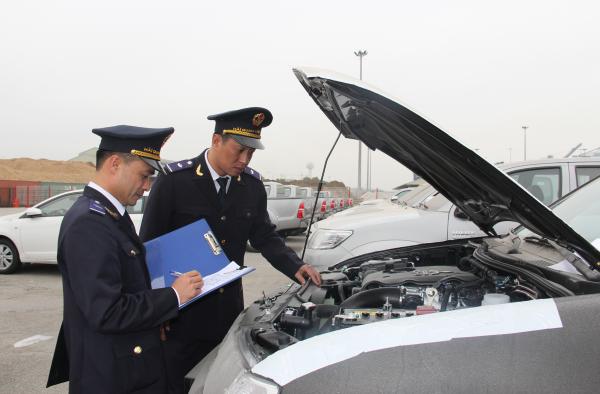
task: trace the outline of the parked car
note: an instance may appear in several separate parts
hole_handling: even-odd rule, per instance
[[[552,211],[511,178],[423,118],[398,103],[354,81],[296,70],[296,75],[313,100],[346,138],[357,138],[371,148],[380,150],[418,174],[460,208],[486,235],[481,237],[379,250],[347,260],[323,273],[323,285],[293,285],[254,303],[240,315],[221,344],[187,375],[193,382],[190,393],[244,392],[253,393],[467,393],[562,392],[593,393],[600,387],[600,375],[596,373],[600,343],[597,338],[600,309],[600,251],[591,245],[600,238],[600,180],[593,181],[563,198]],[[507,236],[497,236],[493,226],[505,220],[522,222],[523,226]]]
[[[427,183],[423,182],[409,192],[401,196],[396,200],[392,201],[391,199],[376,199],[363,201],[347,210],[337,213],[331,217],[339,218],[346,216],[356,216],[361,218],[369,215],[370,214],[375,214],[386,209],[387,206],[394,204],[405,206],[414,206],[426,200],[431,198],[436,191]],[[314,228],[313,233],[318,227]],[[359,219],[357,221],[359,222],[363,219]]]
[[[400,190],[395,191],[395,193],[392,197],[388,198],[381,198],[366,200],[359,203],[355,208],[357,208],[360,206],[364,207],[371,206],[376,206],[381,204],[396,203],[401,203],[404,199],[403,197],[407,195],[417,187],[407,187]],[[363,210],[352,209],[348,209],[343,212],[339,213],[333,216],[337,217],[348,214],[355,214]]]
[[[307,227],[307,223],[304,219],[306,213],[307,199],[298,186],[290,185],[286,185],[276,182],[269,181],[264,183],[267,196],[267,209],[271,222],[276,226],[276,230],[280,235],[284,236],[300,234],[305,231]]]
[[[404,195],[413,199],[412,204],[402,204],[403,199],[397,200],[400,204],[392,204],[385,201],[372,205],[370,209],[344,211],[331,216],[313,226],[305,255],[305,260],[322,269],[352,257],[380,249],[480,236],[485,234],[443,195],[430,186],[425,186],[415,199],[409,192]],[[596,158],[576,158],[549,159],[502,164],[498,166],[544,204],[549,205],[564,195],[600,174],[600,160]],[[501,222],[494,227],[498,234],[506,233],[518,224],[511,222]]]
[[[331,192],[324,190],[320,190],[317,205],[318,209],[317,211],[320,217],[319,220],[323,219],[333,213],[330,206]],[[318,190],[313,190],[312,198],[314,199]]]
[[[302,228],[304,229],[307,227],[314,208],[314,199],[312,196],[312,188],[308,187],[303,187],[292,185],[292,197],[302,199],[299,209],[297,213],[297,217],[303,222]],[[316,217],[314,220],[318,220],[319,218],[318,212],[314,212]]]
[[[304,219],[308,224],[313,209],[314,211],[313,223],[314,222],[321,220],[325,218],[327,213],[327,202],[324,197],[323,190],[321,193],[321,197],[317,198],[316,197],[317,190],[310,187],[301,187],[300,190],[306,190],[306,206],[308,207],[304,215]]]
[[[82,194],[84,190],[75,190],[56,195],[37,204],[19,213],[0,216],[0,274],[9,274],[18,270],[23,263],[42,263],[57,264],[57,246],[59,229],[65,214],[72,205]],[[141,223],[143,208],[147,197],[142,197],[135,206],[126,207],[138,232]]]

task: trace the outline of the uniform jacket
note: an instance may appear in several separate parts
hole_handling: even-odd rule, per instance
[[[169,167],[175,169],[173,173],[159,177],[153,186],[146,206],[140,232],[141,238],[146,241],[193,222],[202,218],[206,219],[229,259],[243,265],[245,252],[248,240],[277,269],[292,279],[299,268],[303,264],[294,251],[287,247],[282,239],[275,231],[275,227],[270,221],[267,211],[266,193],[262,181],[249,170],[231,179],[224,206],[220,207],[213,179],[205,161],[204,152],[195,158],[177,163],[172,163]],[[171,334],[167,341],[174,340],[177,332],[181,332],[181,340],[190,341],[220,341],[243,308],[243,298],[241,281],[235,281],[220,292],[215,292],[199,300],[182,310],[178,318],[171,323]],[[188,329],[176,329],[186,325]]]
[[[165,393],[166,381],[159,329],[161,323],[177,316],[178,312],[177,296],[172,288],[150,290],[149,278],[145,263],[145,250],[130,220],[119,215],[116,209],[102,194],[87,186],[82,195],[64,217],[59,234],[57,258],[63,281],[64,310],[63,321],[49,377],[48,386],[69,380],[69,393]]]

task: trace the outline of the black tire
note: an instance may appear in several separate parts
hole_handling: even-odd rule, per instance
[[[22,266],[19,256],[18,252],[14,244],[9,240],[5,238],[0,238],[0,274],[10,274],[16,272]]]

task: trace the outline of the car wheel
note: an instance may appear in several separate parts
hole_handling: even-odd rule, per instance
[[[19,258],[18,252],[15,246],[12,242],[7,239],[0,239],[0,274],[10,274],[18,270],[21,266],[21,262]]]

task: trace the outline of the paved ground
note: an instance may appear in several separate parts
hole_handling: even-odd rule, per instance
[[[23,393],[67,393],[66,383],[46,390],[45,385],[57,334],[62,318],[62,293],[61,278],[56,266],[46,265],[30,265],[14,275],[0,275],[0,393],[18,394]],[[262,295],[262,291],[268,292],[290,282],[287,278],[274,269],[257,253],[248,252],[246,257],[245,265],[256,267],[257,271],[244,278],[244,288],[246,305]],[[52,337],[24,347],[14,347],[17,342],[38,335]],[[288,245],[298,252],[303,246],[303,237],[291,237],[287,239]]]

